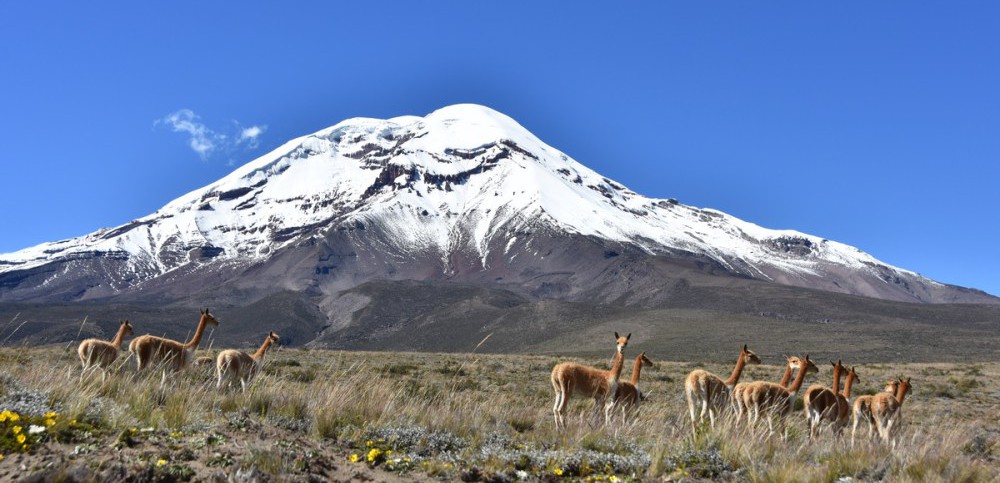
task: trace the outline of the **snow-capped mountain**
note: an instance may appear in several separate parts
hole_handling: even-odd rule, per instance
[[[77,300],[153,291],[179,297],[196,290],[240,292],[246,296],[278,289],[311,290],[328,302],[341,290],[372,279],[446,279],[518,285],[542,297],[590,297],[637,302],[654,299],[658,277],[675,269],[745,278],[895,300],[921,302],[996,302],[986,293],[944,285],[880,261],[854,247],[791,230],[770,230],[714,210],[691,207],[670,199],[647,198],[595,172],[543,142],[506,115],[479,105],[454,105],[422,117],[406,116],[386,120],[357,118],[290,141],[214,183],[181,196],[154,213],[121,226],[0,255],[0,300]],[[636,269],[642,260],[659,268]]]

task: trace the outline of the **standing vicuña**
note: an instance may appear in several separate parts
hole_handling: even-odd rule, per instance
[[[791,412],[795,396],[803,383],[806,374],[818,372],[818,369],[806,354],[791,386],[786,388],[779,384],[763,381],[757,381],[747,386],[745,396],[749,403],[748,408],[752,409],[752,423],[757,423],[762,412],[768,416],[769,431],[774,432],[772,415],[776,417],[782,422],[784,416]]]
[[[638,408],[644,396],[638,387],[638,383],[642,366],[653,367],[654,363],[647,357],[644,351],[637,356],[634,366],[630,381],[620,381],[617,388],[614,398],[613,405],[622,409],[623,417],[633,414]]]
[[[272,344],[280,343],[280,337],[273,331],[267,335],[262,345],[253,355],[237,350],[231,349],[220,352],[217,358],[217,388],[221,388],[224,377],[229,379],[230,385],[233,380],[239,379],[243,392],[245,392],[247,383],[260,371],[264,356]]]
[[[605,405],[605,415],[606,421],[610,416],[611,403],[608,399],[609,394],[613,395],[617,388],[623,364],[624,352],[631,334],[621,338],[615,331],[616,345],[616,353],[611,370],[603,370],[576,363],[568,362],[559,363],[553,369],[551,375],[551,381],[556,394],[553,410],[556,428],[565,427],[564,420],[569,398],[576,394],[586,397],[593,397],[595,401],[595,420],[601,407]]]
[[[895,430],[897,430],[901,420],[901,408],[905,398],[911,388],[910,377],[904,380],[900,378],[899,384],[894,395],[886,393],[881,393],[874,396],[871,406],[872,413],[878,432],[884,443],[888,444]],[[895,447],[895,440],[893,437],[892,442],[893,447]]]
[[[209,324],[217,326],[218,322],[216,318],[210,314],[209,309],[201,310],[201,316],[195,333],[190,341],[186,343],[181,343],[177,341],[147,334],[136,338],[130,343],[129,350],[137,356],[137,369],[142,370],[152,365],[163,364],[163,380],[165,381],[167,368],[177,371],[185,369],[193,362],[193,355],[203,336],[205,328]]]
[[[841,374],[844,368],[839,360],[835,363],[831,362],[833,369],[833,384],[830,389],[820,384],[813,384],[806,391],[803,397],[804,409],[807,424],[809,428],[810,438],[815,438],[821,424],[824,420],[836,425],[841,410],[839,395]]]
[[[89,369],[101,370],[102,374],[102,384],[105,380],[106,372],[118,357],[122,342],[125,337],[133,334],[133,327],[128,320],[122,320],[119,328],[113,340],[109,342],[94,338],[83,340],[78,348],[78,354],[82,364],[81,381]]]
[[[748,414],[750,402],[749,394],[747,388],[760,382],[756,381],[738,383],[732,390],[731,403],[734,409],[736,423],[739,423],[746,414],[749,420]],[[792,377],[793,370],[798,370],[801,366],[801,360],[796,356],[785,355],[786,361],[785,369],[779,383],[783,387],[787,387]]]
[[[852,415],[853,419],[852,423],[851,444],[853,448],[857,427],[863,418],[868,424],[868,439],[872,438],[873,434],[873,430],[876,424],[872,413],[872,403],[876,395],[863,395],[857,397],[852,404]],[[883,388],[883,392],[894,396],[899,386],[899,380],[889,380]]]
[[[725,408],[730,398],[730,392],[737,383],[746,364],[761,364],[761,359],[744,344],[734,368],[729,378],[724,381],[716,375],[701,369],[693,370],[687,377],[685,383],[685,392],[689,408],[692,425],[696,430],[698,422],[703,421],[707,412],[712,428],[714,428],[716,416]],[[698,407],[701,413],[696,416]]]

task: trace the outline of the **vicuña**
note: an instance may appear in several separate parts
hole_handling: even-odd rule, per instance
[[[761,359],[749,349],[745,343],[739,355],[734,368],[729,378],[724,381],[717,375],[701,369],[697,369],[689,373],[685,381],[685,390],[691,421],[694,429],[697,429],[698,423],[704,419],[707,412],[712,428],[714,428],[716,418],[725,408],[730,399],[731,391],[737,384],[744,368],[748,364],[761,364]]]
[[[558,363],[553,369],[551,375],[551,380],[556,396],[553,411],[556,427],[565,428],[565,416],[569,398],[575,395],[595,398],[594,418],[597,418],[601,407],[604,406],[606,421],[610,419],[610,412],[613,401],[607,396],[615,394],[622,369],[625,349],[632,334],[622,337],[615,331],[616,345],[616,351],[613,364],[610,370],[603,370],[571,362]]]
[[[219,322],[208,310],[204,308],[195,332],[191,340],[185,344],[174,340],[147,334],[136,338],[130,343],[129,350],[137,356],[137,366],[140,371],[156,365],[161,365],[163,370],[163,378],[161,382],[165,382],[167,370],[180,371],[190,366],[194,360],[193,356],[203,336],[207,325],[217,326]]]
[[[232,349],[221,351],[217,357],[216,369],[217,373],[217,388],[222,388],[224,378],[228,380],[227,386],[235,380],[239,380],[244,393],[247,385],[261,369],[264,356],[272,344],[280,343],[280,336],[272,331],[266,337],[262,345],[255,353],[251,355],[241,351]]]
[[[105,380],[107,371],[119,356],[120,348],[124,338],[133,334],[133,327],[128,320],[122,320],[119,328],[114,338],[109,342],[94,338],[83,340],[78,348],[78,354],[82,364],[81,382],[88,370],[101,370],[102,378],[102,384]]]

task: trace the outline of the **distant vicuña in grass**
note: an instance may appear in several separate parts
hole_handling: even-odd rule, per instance
[[[202,311],[195,333],[189,342],[183,343],[173,340],[147,334],[135,338],[129,345],[129,351],[136,355],[137,368],[141,371],[150,367],[157,366],[162,367],[162,382],[165,382],[167,371],[170,370],[174,372],[183,370],[190,366],[194,360],[194,354],[200,343],[207,325],[217,326],[220,322],[206,308]]]

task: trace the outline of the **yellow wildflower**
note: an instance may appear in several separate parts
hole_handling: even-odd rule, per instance
[[[3,454],[0,454],[0,461],[1,461],[6,457]]]
[[[55,424],[55,420],[51,418],[45,420],[45,425],[48,427],[50,427],[54,425]]]
[[[372,447],[374,445],[373,441],[369,440],[365,442],[367,447]]]
[[[18,443],[22,443],[21,444],[25,443],[26,439],[26,436],[23,434],[19,434],[16,439],[17,439]]]
[[[8,412],[8,419],[12,422],[16,422],[20,419],[18,414],[14,412]]]
[[[349,456],[349,460],[351,463],[355,463],[359,461],[360,457],[358,454],[352,454]]]
[[[158,467],[161,467],[167,464],[167,460],[166,460],[162,458],[156,462],[156,466]]]
[[[53,412],[49,412],[44,415],[44,418],[51,419],[49,418],[54,418],[58,416],[57,413]]]
[[[552,472],[557,476],[562,476],[564,472],[563,471],[561,468],[557,468]]]
[[[12,429],[12,430],[15,435],[21,433],[21,432],[23,428],[20,426],[14,426]]]
[[[619,481],[619,479],[616,475],[612,475],[609,477],[609,481],[611,482],[615,482]]]
[[[8,418],[7,411],[3,411],[5,412],[0,413],[0,423],[6,422],[6,421]]]
[[[369,462],[373,462],[382,455],[382,451],[377,448],[372,448],[368,453],[365,459]]]

